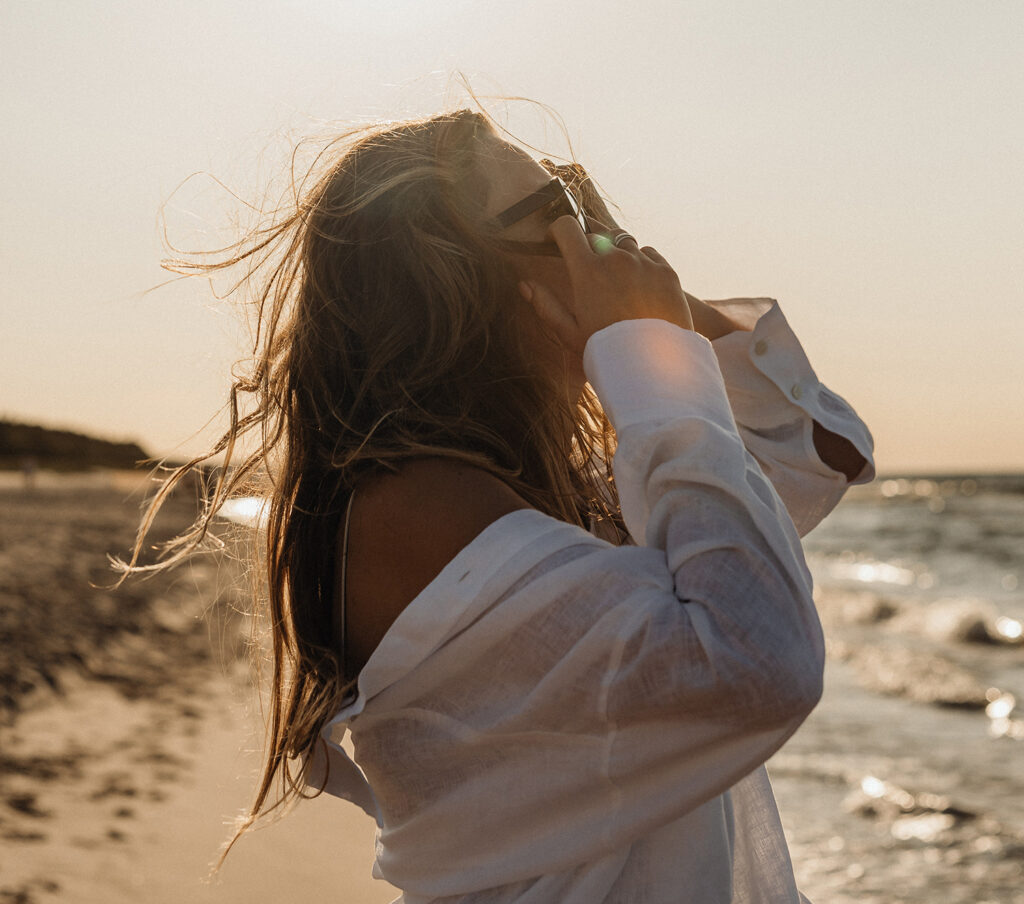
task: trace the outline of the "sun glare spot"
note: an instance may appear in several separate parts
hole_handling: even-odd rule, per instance
[[[891,833],[896,839],[906,841],[914,839],[926,842],[933,841],[943,832],[955,826],[955,819],[951,814],[937,813],[932,813],[898,819],[891,827]]]
[[[217,516],[232,522],[258,528],[265,526],[268,515],[268,500],[262,497],[250,496],[252,497],[240,497],[227,500],[217,511]]]
[[[995,720],[1008,718],[1015,707],[1016,703],[1016,699],[1012,693],[1002,693],[988,704],[985,711],[988,717]]]
[[[830,568],[835,577],[867,583],[885,583],[906,586],[910,586],[919,581],[914,572],[909,569],[882,562],[871,562],[849,563],[841,559]]]
[[[995,621],[995,629],[999,635],[1009,640],[1020,640],[1024,631],[1024,625],[1018,620],[1002,616]]]
[[[861,782],[861,788],[864,793],[870,797],[875,798],[882,798],[885,794],[886,787],[883,781],[873,776],[865,776]]]
[[[890,479],[884,481],[881,486],[881,492],[884,498],[890,498],[899,495],[899,483],[895,480]]]

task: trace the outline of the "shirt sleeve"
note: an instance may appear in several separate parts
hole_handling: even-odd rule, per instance
[[[722,371],[729,400],[741,438],[783,500],[801,536],[817,525],[837,504],[849,485],[845,476],[822,461],[813,442],[814,422],[849,441],[866,461],[862,470],[850,484],[866,483],[874,479],[873,440],[868,428],[845,400],[821,383],[777,302],[769,298],[707,301],[740,328],[712,342]]]
[[[666,605],[656,593],[633,610],[633,627],[623,631],[612,661],[606,699],[607,717],[617,727],[609,761],[610,778],[630,800],[657,773],[660,786],[696,803],[734,783],[770,756],[798,726],[820,697],[825,647],[799,538],[783,502],[742,440],[715,356],[703,337],[655,319],[615,324],[591,338],[584,361],[586,370],[620,438],[614,466],[624,520],[638,545],[663,552],[677,605]],[[631,816],[642,824],[661,809],[652,796],[647,811]]]
[[[619,322],[592,336],[585,350],[584,367],[618,434],[614,468],[624,518],[637,546],[615,546],[535,512],[513,513],[508,520],[536,534],[534,541],[512,548],[499,523],[448,567],[442,580],[400,617],[408,643],[390,645],[404,677],[375,693],[351,727],[356,753],[381,807],[378,861],[383,875],[404,889],[429,897],[515,882],[617,852],[656,828],[696,812],[765,762],[795,730],[820,698],[825,648],[799,539],[782,501],[740,438],[712,346],[703,337],[657,319]],[[442,639],[422,640],[451,597],[463,592],[467,598]]]

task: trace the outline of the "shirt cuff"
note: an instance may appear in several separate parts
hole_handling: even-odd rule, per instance
[[[854,482],[866,482],[874,477],[874,468],[872,460],[873,440],[867,427],[848,403],[821,383],[777,302],[771,299],[735,300],[712,303],[742,328],[715,340],[713,345],[718,357],[736,420],[743,426],[756,431],[770,430],[803,414],[823,427],[851,442],[867,463]],[[809,451],[817,458],[813,448]]]
[[[638,319],[617,322],[593,334],[586,344],[583,360],[584,370],[606,413],[617,432],[639,422],[686,417],[698,417],[709,420],[733,432],[737,431],[718,361],[708,340],[696,333],[660,319]]]

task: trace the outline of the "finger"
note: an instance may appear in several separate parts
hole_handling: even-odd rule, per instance
[[[616,250],[611,238],[608,234],[598,231],[588,233],[587,238],[595,254],[602,256]]]
[[[603,217],[592,211],[584,205],[584,210],[588,225],[588,235],[599,234],[611,240],[619,228],[610,217]]]
[[[625,251],[634,252],[638,251],[638,244],[635,238],[624,230],[620,229],[615,232],[612,238],[613,243],[615,247]]]
[[[595,181],[586,173],[578,185],[573,186],[576,195],[587,214],[600,221],[608,227],[609,231],[620,228],[606,201],[599,192]]]
[[[578,277],[582,275],[592,262],[594,252],[586,235],[574,217],[566,215],[557,219],[549,228],[549,233],[558,246],[569,272],[570,279],[575,283]]]
[[[658,263],[668,264],[668,262],[656,249],[651,246],[645,246],[640,250],[644,255]]]
[[[531,305],[543,325],[548,328],[562,346],[575,352],[582,352],[582,335],[577,321],[571,312],[561,303],[557,297],[544,286],[535,282],[522,281],[518,284],[520,292]]]

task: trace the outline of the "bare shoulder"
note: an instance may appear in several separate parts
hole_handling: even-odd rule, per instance
[[[502,480],[483,470],[451,459],[417,459],[404,464],[398,472],[375,476],[359,483],[351,509],[346,596],[350,643],[357,660],[364,663],[395,617],[425,588],[456,555],[489,525],[510,512],[531,506]]]
[[[512,511],[529,507],[528,503],[503,481],[483,470],[458,461],[433,458],[414,460],[404,464],[398,472],[379,475],[359,486],[353,506],[353,534],[358,531],[379,540],[391,540],[398,544],[403,560],[410,555],[432,559],[447,553],[447,561],[492,522]]]

